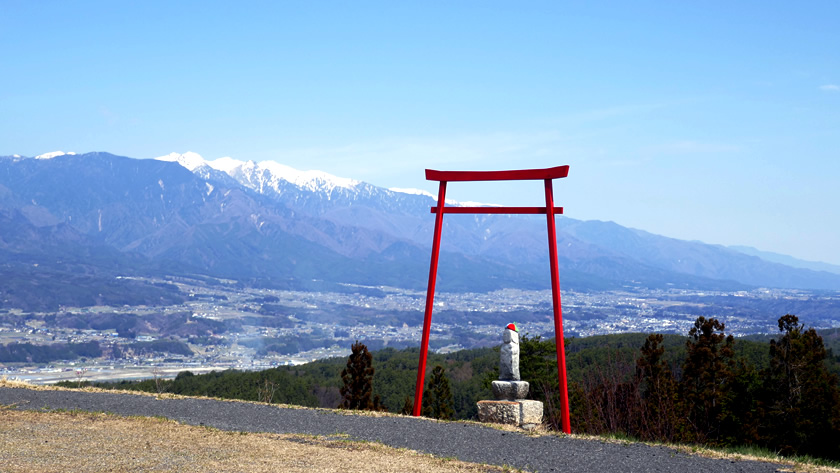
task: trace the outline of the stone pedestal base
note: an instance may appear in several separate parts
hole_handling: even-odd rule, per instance
[[[492,391],[496,400],[507,400],[511,401],[522,400],[527,397],[529,390],[529,383],[525,381],[508,381],[494,380],[491,384]]]
[[[543,403],[539,401],[527,400],[519,400],[515,401],[480,401],[477,403],[478,407],[478,419],[482,422],[508,424],[523,427],[535,426],[541,424],[543,413]]]

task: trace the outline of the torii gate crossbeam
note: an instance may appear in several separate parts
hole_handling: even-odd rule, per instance
[[[461,214],[547,214],[547,224],[556,348],[563,431],[570,434],[570,427],[564,341],[556,238],[555,215],[563,213],[563,208],[554,206],[552,183],[554,179],[567,177],[569,165],[542,169],[515,170],[499,171],[448,171],[426,170],[426,180],[439,181],[437,206],[430,209],[436,216],[427,292],[421,348],[413,407],[413,416],[419,416],[421,412],[430,330],[440,246],[443,216],[446,213]],[[447,182],[500,181],[506,180],[544,180],[546,207],[445,207],[445,197]]]

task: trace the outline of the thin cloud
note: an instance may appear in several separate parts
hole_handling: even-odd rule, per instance
[[[840,92],[840,86],[839,86],[835,84],[828,84],[820,86],[820,90],[822,90],[828,92]]]

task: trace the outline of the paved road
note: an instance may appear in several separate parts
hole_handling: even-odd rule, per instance
[[[122,415],[163,416],[186,424],[212,426],[221,430],[325,435],[346,434],[356,439],[379,442],[396,447],[403,447],[443,457],[455,457],[465,461],[509,466],[535,472],[737,472],[762,473],[779,471],[780,465],[750,461],[715,460],[687,454],[663,447],[655,447],[639,444],[620,444],[554,436],[532,436],[466,423],[446,423],[406,417],[373,417],[342,414],[324,410],[283,408],[258,404],[197,399],[159,399],[149,396],[109,393],[94,393],[79,391],[33,390],[21,388],[0,388],[0,405],[14,405],[19,409],[76,409],[107,412]]]

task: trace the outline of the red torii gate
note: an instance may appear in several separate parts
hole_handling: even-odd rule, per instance
[[[559,283],[555,219],[555,214],[563,214],[563,207],[554,207],[552,180],[567,177],[569,165],[541,169],[495,171],[448,171],[426,170],[426,180],[439,181],[439,189],[436,207],[431,207],[431,212],[436,214],[430,269],[425,309],[424,324],[413,408],[413,416],[419,416],[421,412],[431,320],[439,254],[443,215],[447,213],[460,214],[546,214],[547,222],[552,294],[559,384],[562,416],[562,428],[565,433],[570,433],[570,425],[561,302]],[[445,195],[447,182],[458,181],[502,181],[505,180],[544,180],[546,207],[445,207]]]

